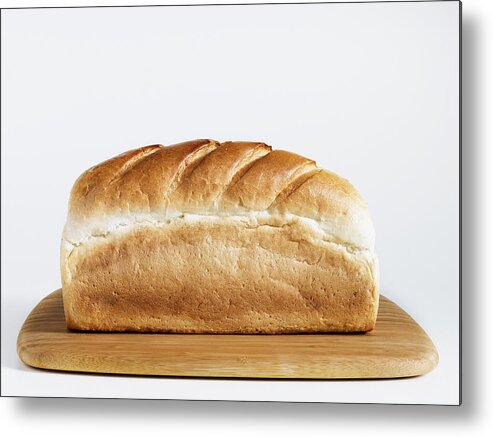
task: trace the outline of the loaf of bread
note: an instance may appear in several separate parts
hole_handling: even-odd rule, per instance
[[[89,169],[78,178],[71,191],[68,216],[62,239],[61,266],[64,308],[68,329],[80,330],[197,333],[260,333],[343,332],[368,331],[375,326],[378,306],[378,264],[374,249],[374,229],[366,203],[348,181],[318,167],[312,160],[256,142],[217,142],[213,140],[196,140],[169,146],[153,145],[129,151]]]

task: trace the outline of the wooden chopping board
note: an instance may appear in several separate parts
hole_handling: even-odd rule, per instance
[[[385,297],[381,296],[376,328],[371,332],[363,334],[232,335],[113,333],[76,332],[67,330],[65,323],[61,290],[57,290],[46,297],[35,307],[26,320],[18,336],[17,348],[20,359],[28,365],[43,369],[120,374],[202,377],[269,378],[320,379],[391,378],[417,376],[431,371],[438,364],[438,354],[432,342],[420,326],[402,309]]]

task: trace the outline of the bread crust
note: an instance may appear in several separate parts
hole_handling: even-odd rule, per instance
[[[100,237],[98,242],[77,249],[69,256],[63,290],[67,323],[70,329],[122,331],[126,330],[203,333],[268,333],[366,331],[373,328],[378,304],[377,286],[374,276],[374,260],[366,254],[352,254],[343,246],[318,240],[311,230],[301,223],[294,221],[290,225],[278,226],[253,220],[214,220],[185,223],[177,220],[172,223],[158,227],[145,225],[106,237]]]
[[[374,232],[366,203],[348,181],[317,167],[315,161],[284,151],[273,151],[265,143],[243,142],[219,143],[213,140],[196,140],[168,147],[150,146],[127,152],[90,169],[79,177],[72,190],[61,252],[62,287],[67,324],[70,329],[85,330],[204,333],[253,333],[340,332],[368,331],[374,327],[378,308],[378,260],[373,250]]]

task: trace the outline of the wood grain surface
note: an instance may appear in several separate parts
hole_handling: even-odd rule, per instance
[[[26,320],[18,336],[17,348],[20,359],[28,365],[43,369],[120,374],[203,377],[326,379],[389,378],[416,376],[430,371],[438,364],[438,353],[428,336],[410,316],[394,303],[382,296],[376,328],[371,332],[363,334],[302,334],[280,335],[232,335],[113,333],[76,332],[67,330],[64,317],[61,290],[57,290],[46,297],[36,306]]]

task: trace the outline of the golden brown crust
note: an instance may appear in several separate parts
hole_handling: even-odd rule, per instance
[[[226,142],[205,157],[186,177],[182,177],[180,183],[173,192],[169,194],[169,202],[176,209],[183,211],[206,211],[215,207],[221,200],[229,187],[234,186],[239,177],[249,170],[255,163],[270,152],[271,148],[263,143],[233,142]]]
[[[367,331],[374,326],[378,304],[378,269],[373,247],[374,232],[366,203],[348,181],[317,167],[315,161],[256,142],[224,142],[205,139],[191,141],[167,147],[154,145],[127,152],[93,167],[80,176],[72,188],[68,218],[62,242],[61,265],[64,302],[68,326],[74,329],[164,331],[170,332],[265,333],[333,331]]]
[[[213,140],[195,140],[167,147],[149,146],[128,152],[95,166],[83,174],[75,183],[71,194],[69,217],[74,220],[83,220],[90,217],[141,212],[160,212],[171,210],[187,212],[219,212],[225,214],[241,211],[263,211],[268,209],[291,213],[317,220],[329,220],[338,215],[349,215],[356,209],[366,209],[366,204],[348,181],[334,174],[318,169],[315,162],[290,152],[279,150],[271,151],[270,147],[262,143],[242,142],[227,142],[220,144]],[[314,176],[300,184],[306,175]]]

